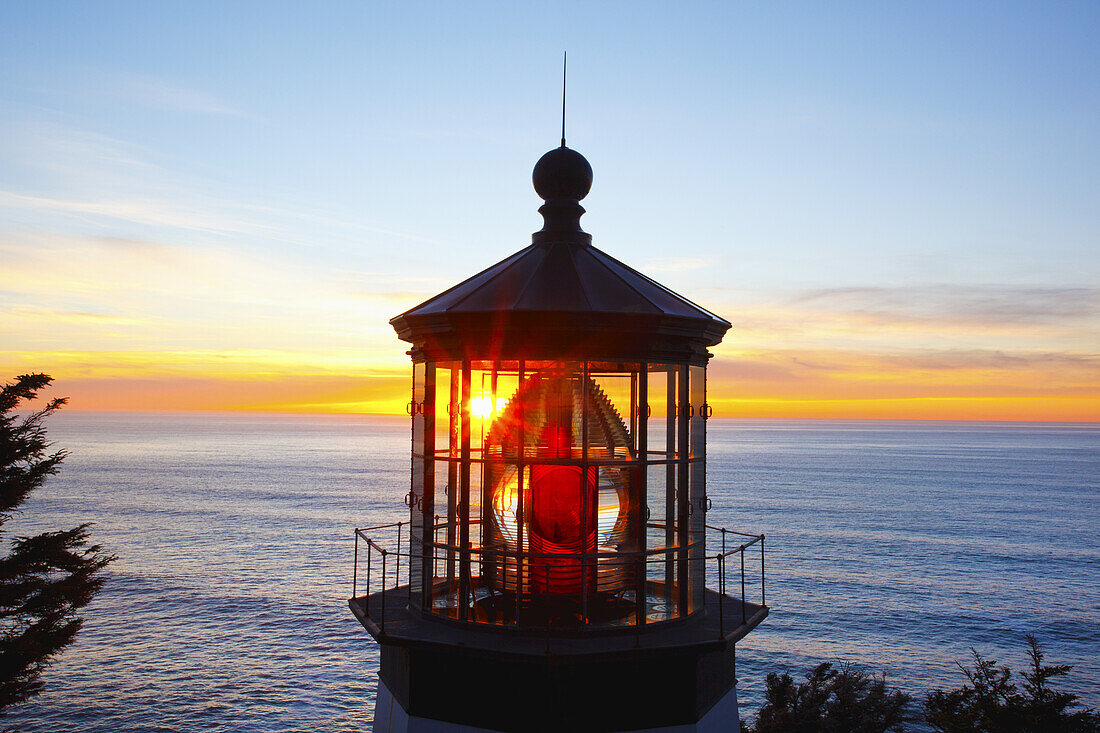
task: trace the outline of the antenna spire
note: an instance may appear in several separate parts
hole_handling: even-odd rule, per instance
[[[566,123],[566,83],[567,61],[567,51],[563,53],[563,81],[562,104],[562,126],[561,147],[566,147],[565,131]]]

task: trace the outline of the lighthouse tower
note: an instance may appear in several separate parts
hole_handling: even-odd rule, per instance
[[[734,644],[765,618],[763,537],[709,526],[706,483],[707,353],[731,324],[597,249],[579,224],[593,172],[587,160],[563,142],[538,160],[532,175],[545,223],[527,248],[391,320],[399,337],[412,344],[412,463],[408,522],[357,530],[352,612],[382,648],[374,731],[738,731]]]

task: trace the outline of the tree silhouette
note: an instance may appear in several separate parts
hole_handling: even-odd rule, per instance
[[[1088,708],[1079,709],[1078,695],[1052,690],[1050,683],[1051,679],[1066,675],[1073,668],[1068,665],[1043,665],[1043,654],[1034,636],[1025,635],[1029,646],[1030,669],[1022,674],[1024,681],[1022,694],[1015,686],[1010,669],[982,656],[972,648],[975,664],[973,669],[958,665],[970,683],[951,691],[936,690],[925,699],[925,719],[936,732],[947,733],[977,731],[993,733],[1086,733],[1100,731],[1100,715]]]
[[[71,643],[84,622],[76,612],[90,602],[105,580],[101,572],[115,557],[103,553],[101,545],[88,545],[88,523],[73,528],[9,540],[8,554],[0,559],[0,711],[35,695],[43,685],[39,677],[63,648]],[[45,374],[22,375],[0,388],[0,539],[6,539],[2,528],[33,491],[58,470],[67,453],[63,449],[51,452],[42,421],[66,402],[64,398],[52,399],[40,409],[23,416],[12,413],[21,404],[32,400],[53,380]]]
[[[1052,680],[1066,675],[1073,668],[1068,665],[1043,665],[1044,655],[1035,638],[1028,634],[1030,668],[1022,673],[1022,693],[1012,679],[1012,670],[971,650],[975,661],[973,669],[958,665],[969,682],[958,689],[934,691],[925,698],[922,718],[937,733],[1100,733],[1100,715],[1094,709],[1081,707],[1078,695],[1052,689]],[[752,724],[742,721],[742,733],[889,733],[911,730],[906,724],[917,720],[908,710],[913,698],[898,690],[888,688],[883,677],[875,677],[846,663],[838,669],[830,663],[821,663],[805,676],[805,682],[797,682],[788,674],[768,674],[765,701]]]
[[[768,674],[765,701],[753,725],[742,722],[743,733],[886,733],[903,730],[904,723],[911,719],[908,708],[912,698],[901,691],[888,688],[884,677],[875,677],[846,663],[839,670],[830,663],[822,663],[806,675],[806,681],[796,683],[789,674]]]

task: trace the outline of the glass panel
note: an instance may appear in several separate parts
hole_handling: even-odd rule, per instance
[[[507,421],[502,420],[519,387],[518,371],[514,370],[498,371],[496,378],[496,388],[492,391],[490,404],[491,416],[489,432],[496,431],[499,435],[506,430]],[[502,441],[493,441],[491,437],[487,437],[488,443],[493,444],[496,449],[496,457],[500,456],[503,451]],[[509,457],[516,457],[516,447],[513,443],[509,448]],[[508,432],[516,432],[512,430]]]
[[[435,403],[436,407],[435,434],[435,449],[437,456],[441,454],[448,455],[451,445],[452,422],[457,422],[457,414],[454,408],[458,400],[457,370],[453,369],[454,364],[450,362],[436,363],[436,386]]]
[[[420,503],[424,488],[425,470],[424,471],[426,461],[422,458],[414,455],[412,459],[411,482],[410,490],[406,495],[404,501],[409,507],[410,514],[409,535],[411,552],[416,551],[420,548],[411,541],[415,536],[417,531],[422,531],[422,524],[419,520],[420,514]],[[409,564],[411,592],[410,602],[415,607],[420,603],[419,592],[422,587],[422,578],[417,562]]]
[[[647,425],[649,461],[672,460],[677,457],[676,407],[678,398],[678,385],[679,367],[675,365],[649,365],[648,383],[649,420]]]
[[[492,461],[485,465],[486,485],[493,487],[484,513],[487,520],[484,524],[484,545],[486,553],[486,566],[483,571],[486,586],[491,592],[515,593],[517,581],[515,555],[519,548],[520,526],[520,496],[521,488],[520,473],[521,469],[517,464]]]
[[[650,549],[665,548],[668,544],[666,537],[666,530],[669,525],[675,526],[675,514],[668,516],[668,467],[664,464],[648,466],[647,473],[647,545]]]
[[[416,361],[413,365],[412,391],[405,410],[411,417],[411,458],[410,487],[403,500],[409,509],[410,549],[412,545],[412,531],[417,525],[419,506],[423,493],[425,483],[424,434],[425,419],[423,406],[425,393],[426,363]],[[422,580],[418,575],[415,568],[410,565],[410,583],[419,585]],[[419,603],[419,598],[415,597],[410,599],[414,603]],[[414,592],[414,588],[410,588],[410,593]]]
[[[705,462],[699,461],[689,463],[691,500],[689,521],[690,525],[690,541],[692,545],[690,554],[691,596],[691,608],[688,613],[703,609],[706,579],[706,508],[705,485]]]
[[[591,372],[588,392],[589,418],[589,459],[606,460],[628,460],[633,458],[635,442],[632,429],[632,390],[636,382],[636,376],[629,373],[608,374]]]
[[[425,576],[433,580],[432,593],[425,603],[436,612],[454,616],[456,612],[454,598],[457,591],[457,555],[452,548],[458,544],[457,513],[458,459],[460,455],[460,384],[461,366],[459,362],[448,361],[435,363],[435,387],[434,454],[437,458],[433,467],[433,505],[429,513],[426,506],[424,521],[430,528],[428,534],[433,544],[425,548]]]
[[[490,366],[486,369],[473,369],[471,379],[471,392],[469,400],[469,408],[471,424],[471,451],[474,458],[481,458],[481,449],[497,415],[499,407],[499,402],[496,396],[498,376],[496,370]]]
[[[693,551],[693,597],[700,593],[705,582],[705,568],[694,558],[702,558],[705,554],[707,500],[706,489],[705,451],[706,429],[706,391],[705,387],[706,369],[701,366],[691,366],[690,371],[690,390],[691,414],[689,426],[692,462],[690,466],[689,491],[692,510],[691,519],[691,542],[699,546]]]
[[[458,491],[458,577],[459,581],[457,602],[459,618],[464,621],[468,619],[471,593],[471,571],[470,560],[471,530],[469,509],[470,505],[472,476],[475,467],[471,460],[471,404],[472,374],[469,362],[463,364],[460,380],[461,386],[460,428],[461,438]]]
[[[655,480],[654,475],[663,476],[664,489],[662,492],[663,506],[658,505],[656,496],[650,496],[650,505],[661,526],[660,543],[653,546],[664,548],[663,555],[661,593],[666,602],[676,605],[678,596],[677,569],[677,560],[679,555],[678,508],[676,488],[678,465],[674,463],[661,464],[650,468],[651,483]]]
[[[434,488],[434,462],[432,458],[434,439],[435,366],[431,363],[414,365],[414,395],[410,409],[413,413],[413,463],[411,487],[405,501],[410,510],[409,539],[409,556],[406,563],[409,579],[410,605],[415,608],[420,607],[423,602],[424,570],[426,564],[422,553],[424,534],[424,509],[430,510],[431,494],[430,489]]]
[[[686,613],[690,614],[705,609],[706,571],[706,557],[700,551],[694,551],[691,556],[690,567],[691,583],[690,604]]]
[[[689,463],[690,471],[690,530],[693,543],[705,543],[705,529],[707,506],[705,475],[705,463],[701,461]]]
[[[434,543],[441,546],[449,545],[448,538],[449,531],[453,536],[453,524],[448,522],[448,511],[454,491],[452,481],[456,475],[455,464],[445,460],[436,460],[434,470],[434,511],[431,518],[425,517],[425,521],[432,521],[432,535]],[[447,568],[445,559],[441,562],[439,557],[432,553],[433,566],[432,571],[433,577],[440,578],[445,577]]]
[[[646,585],[647,589],[646,606],[646,623],[657,623],[674,619],[676,615],[675,594],[670,598],[665,588],[666,564],[663,555],[654,554],[647,557],[646,570]]]
[[[476,463],[471,466],[470,476],[469,505],[469,516],[470,526],[469,539],[470,547],[476,549],[483,545],[481,521],[482,516],[481,511],[483,499],[482,494],[484,464]]]
[[[408,545],[409,558],[401,558],[403,566],[407,563],[409,583],[409,601],[410,607],[423,609],[425,600],[424,592],[425,584],[423,544],[421,537],[414,532],[410,534]],[[430,588],[430,576],[427,584]]]
[[[692,458],[701,458],[705,457],[706,397],[706,368],[701,366],[691,366],[690,371],[690,406],[689,410],[690,424],[690,454]]]
[[[706,389],[706,366],[691,366],[691,406],[689,432],[691,436],[691,456],[692,460],[690,486],[691,504],[694,508],[691,525],[692,541],[705,544],[706,536]]]
[[[406,406],[406,411],[412,418],[412,455],[422,455],[423,447],[423,432],[424,424],[422,407],[424,399],[425,363],[413,363],[413,387],[410,401]]]

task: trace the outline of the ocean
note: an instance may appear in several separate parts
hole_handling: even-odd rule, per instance
[[[4,527],[8,538],[93,521],[93,539],[118,556],[103,591],[85,611],[86,627],[46,674],[44,692],[0,718],[0,725],[23,731],[369,731],[379,650],[347,608],[352,576],[353,527],[406,519],[410,436],[406,419],[348,416],[86,413],[61,411],[47,422],[51,440],[72,452],[57,475]],[[804,674],[820,661],[851,662],[914,694],[960,685],[972,648],[1019,671],[1026,663],[1025,633],[1037,636],[1050,663],[1075,665],[1062,686],[1100,707],[1100,425],[873,421],[714,420],[708,422],[708,484],[713,503],[709,523],[766,535],[768,620],[737,645],[740,713],[749,718],[760,707],[767,672]]]

